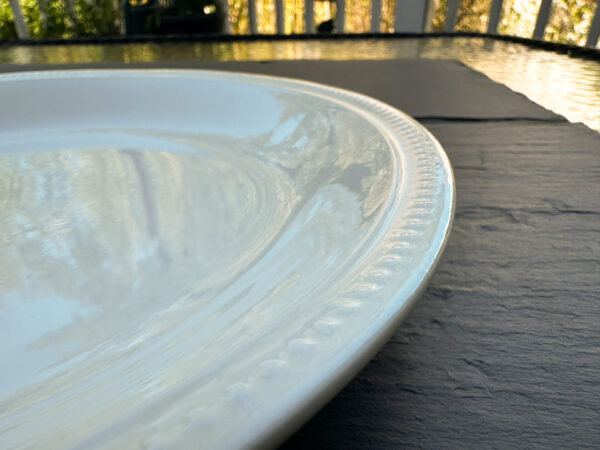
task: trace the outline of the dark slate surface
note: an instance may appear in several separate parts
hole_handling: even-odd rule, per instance
[[[457,206],[455,222],[446,253],[423,298],[398,332],[366,368],[332,401],[281,448],[285,449],[385,448],[600,448],[600,135],[581,125],[574,125],[458,63],[447,61],[402,60],[357,62],[189,63],[185,65],[293,76],[353,89],[377,97],[420,118],[441,142],[454,165],[457,187]]]
[[[329,405],[284,445],[285,449],[318,448],[600,448],[600,135],[578,124],[517,122],[453,123],[438,121],[424,123],[439,139],[453,162],[457,187],[457,208],[453,230],[443,259],[427,291],[405,323],[372,362]]]
[[[457,61],[449,60],[405,59],[400,60],[340,61],[298,61],[240,62],[170,61],[157,64],[147,63],[104,63],[71,65],[67,67],[99,67],[103,68],[142,67],[199,68],[248,72],[302,78],[357,91],[374,97],[400,108],[409,114],[421,118],[430,117],[488,119],[521,118],[543,120],[560,120],[559,116],[544,109],[502,85],[490,82],[488,78]],[[53,68],[58,70],[65,65],[6,65],[0,65],[0,71],[35,70]]]

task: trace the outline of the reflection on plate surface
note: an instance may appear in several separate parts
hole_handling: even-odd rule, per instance
[[[400,113],[365,97],[313,84],[264,77],[188,71],[91,71],[20,74],[0,77],[0,97],[7,99],[0,108],[0,227],[0,352],[4,367],[0,385],[0,446],[59,448],[71,446],[148,447],[224,447],[273,442],[304,409],[313,409],[338,389],[344,372],[351,373],[376,349],[374,344],[404,315],[435,263],[447,236],[453,205],[452,175],[444,154],[427,132]]]

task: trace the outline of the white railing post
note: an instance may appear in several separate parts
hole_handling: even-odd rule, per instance
[[[276,24],[276,30],[277,34],[283,34],[285,33],[284,12],[284,4],[283,0],[275,0]]]
[[[256,0],[248,0],[248,18],[249,28],[250,34],[257,34],[258,30],[257,29],[256,3]]]
[[[228,0],[221,0],[223,9],[224,18],[224,25],[223,34],[229,34],[231,29],[229,13],[229,7]]]
[[[24,19],[20,5],[18,0],[9,0],[9,3],[13,17],[13,20],[18,39],[29,39],[30,35],[26,25]]]
[[[450,32],[454,31],[455,23],[456,25],[457,14],[459,6],[459,0],[448,0],[445,19],[443,27],[443,32]]]
[[[371,24],[370,28],[372,33],[380,33],[381,9],[381,0],[371,0]]]
[[[345,0],[336,0],[336,12],[335,23],[336,33],[340,34],[344,33],[345,23]]]
[[[394,32],[401,32],[414,33],[418,32],[429,31],[431,27],[432,16],[434,7],[433,0],[396,0],[394,8]]]
[[[594,16],[590,25],[586,42],[586,46],[591,47],[596,47],[598,40],[600,36],[600,0],[598,0]]]
[[[310,34],[314,33],[314,15],[313,0],[305,0],[304,20],[305,24],[305,33]]]
[[[496,34],[497,32],[500,19],[502,11],[503,4],[503,0],[492,0],[489,17],[487,31],[490,34]]]
[[[543,39],[544,31],[550,15],[552,4],[552,0],[542,0],[538,13],[535,27],[533,35],[533,39]]]

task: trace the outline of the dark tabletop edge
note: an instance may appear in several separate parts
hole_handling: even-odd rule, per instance
[[[138,61],[128,62],[122,61],[62,63],[32,63],[28,64],[10,63],[0,64],[0,74],[7,73],[46,71],[79,70],[109,70],[113,69],[152,70],[224,70],[245,73],[301,79],[315,82],[309,77],[304,77],[300,71],[297,75],[279,74],[255,69],[259,67],[295,65],[299,64],[326,67],[334,63],[336,67],[345,66],[350,66],[367,62],[371,64],[383,65],[400,63],[406,67],[412,64],[429,65],[447,64],[466,71],[482,79],[491,85],[501,86],[520,98],[524,101],[535,105],[543,111],[546,116],[537,117],[533,115],[483,116],[475,114],[455,115],[448,115],[410,114],[418,121],[488,122],[506,121],[569,122],[566,118],[534,102],[521,93],[514,90],[503,84],[493,80],[483,73],[472,68],[457,59],[445,58],[436,59],[416,58],[409,58],[395,59],[388,59],[354,59],[342,61],[323,59],[281,60],[274,59],[260,60],[228,60],[208,61],[195,59],[160,61]],[[325,84],[336,85],[326,81]]]
[[[370,39],[368,38],[387,39],[418,38],[485,38],[522,44],[532,48],[542,49],[577,57],[600,60],[600,48],[584,47],[572,44],[548,41],[517,36],[475,32],[471,31],[459,31],[454,32],[387,33],[347,33],[325,34],[304,34],[274,35],[266,34],[244,35],[200,34],[174,35],[108,36],[81,37],[65,39],[52,38],[38,39],[18,39],[0,40],[0,46],[74,45],[107,44],[122,44],[155,42],[159,43],[170,42],[217,42],[311,40]]]

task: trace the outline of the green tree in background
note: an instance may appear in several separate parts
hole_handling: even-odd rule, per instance
[[[594,14],[595,0],[554,0],[552,14],[545,32],[544,39],[554,41],[564,42],[582,45],[585,41],[584,37],[589,27]]]
[[[12,15],[7,2],[0,0],[0,38],[16,38],[16,33],[12,19]]]
[[[27,26],[32,37],[65,38],[76,36],[103,36],[118,35],[121,16],[118,3],[111,0],[95,0],[91,1],[81,0],[21,0],[21,5]],[[7,0],[0,0],[0,38],[17,38],[14,26],[11,11]]]
[[[584,45],[595,8],[596,0],[553,0],[552,13],[548,23],[544,37],[547,40],[580,45]],[[498,29],[498,33],[526,37],[531,37],[533,32],[541,0],[504,0],[502,16]],[[492,0],[461,0],[456,22],[455,29],[461,31],[474,31],[485,32],[487,28],[487,23]],[[432,27],[434,31],[441,31],[444,23],[447,5],[447,0],[434,0],[434,11]]]
[[[486,31],[488,15],[491,4],[491,0],[462,0],[456,18],[455,30],[462,31],[477,31],[482,32]],[[436,0],[434,3],[434,11],[432,27],[433,31],[442,31],[445,19],[447,6],[447,0]]]
[[[78,35],[83,36],[104,36],[119,35],[119,26],[121,14],[119,10],[119,2],[114,2],[111,0],[95,0],[91,3],[84,0],[77,0],[75,3],[76,20],[75,29]]]
[[[41,0],[38,4],[43,8],[38,8],[38,12],[41,9],[41,14],[39,14],[39,25],[38,29],[31,33],[35,36],[61,38],[68,37],[72,34],[66,12],[64,3],[60,1]]]

